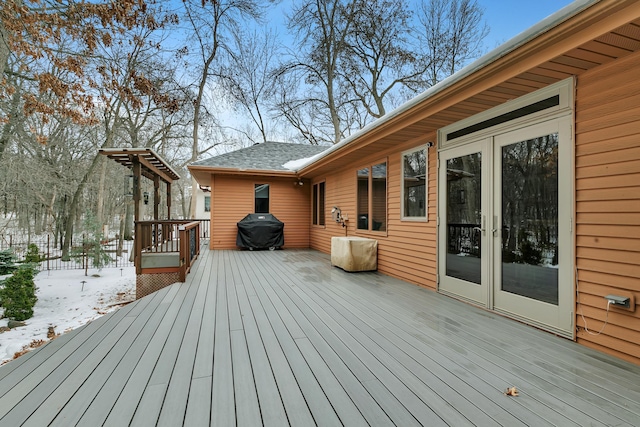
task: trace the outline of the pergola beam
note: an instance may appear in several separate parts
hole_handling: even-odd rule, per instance
[[[134,178],[133,198],[134,206],[134,217],[135,221],[139,221],[140,211],[140,177],[143,176],[153,181],[154,185],[154,219],[159,220],[159,205],[160,193],[159,188],[160,180],[164,181],[167,186],[167,201],[168,217],[170,217],[171,207],[171,185],[174,180],[180,179],[179,175],[156,153],[152,149],[146,148],[106,148],[99,150],[99,153],[112,159],[124,166],[132,170]]]
[[[181,178],[154,150],[147,148],[106,148],[98,150],[102,154],[129,168],[133,167],[133,157],[137,158],[142,166],[141,171],[142,175],[152,180],[155,176],[159,176],[165,182],[170,184],[173,181]]]

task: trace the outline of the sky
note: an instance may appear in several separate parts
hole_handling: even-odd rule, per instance
[[[510,0],[477,0],[480,5],[485,9],[484,15],[490,30],[487,42],[487,46],[492,49],[505,42],[539,22],[545,18],[573,2],[569,0],[540,0],[532,1]]]
[[[534,1],[512,0],[475,0],[484,10],[484,16],[490,30],[486,43],[487,49],[491,50],[547,17],[573,2],[572,0],[538,0]],[[293,2],[298,2],[302,0],[282,0],[269,14],[270,22],[266,25],[278,28],[278,32],[283,35],[287,32],[284,22],[284,16],[290,9]]]

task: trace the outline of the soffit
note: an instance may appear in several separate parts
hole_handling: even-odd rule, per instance
[[[631,54],[640,50],[640,2],[621,1],[598,4],[598,10],[578,15],[483,68],[439,94],[422,102],[398,117],[372,130],[361,137],[301,171],[304,177],[318,177],[345,167],[352,167],[369,155],[374,155],[411,140],[423,142],[420,138],[435,132],[440,128],[484,111],[572,76],[579,76],[587,71]],[[637,18],[611,31],[601,32],[598,27],[617,22],[628,17]]]

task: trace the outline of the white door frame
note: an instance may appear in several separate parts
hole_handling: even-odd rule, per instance
[[[438,174],[437,271],[438,291],[499,312],[560,335],[575,339],[575,296],[574,273],[575,269],[574,198],[574,139],[573,130],[574,80],[570,78],[439,130],[438,135]],[[541,308],[550,309],[538,301],[516,295],[508,295],[500,290],[501,244],[501,225],[494,224],[494,220],[499,221],[502,207],[498,206],[501,189],[494,188],[500,184],[498,167],[501,163],[497,157],[502,143],[508,145],[508,138],[531,135],[557,128],[560,136],[558,157],[559,206],[559,249],[558,305],[556,309],[538,313]],[[482,152],[482,209],[486,222],[483,227],[481,289],[473,289],[469,292],[470,283],[446,276],[447,234],[447,181],[446,160],[476,152]],[[472,133],[460,135],[459,131],[546,99],[555,98],[555,104],[522,116],[514,120],[507,120]],[[529,304],[528,299],[539,304]],[[513,143],[523,139],[515,139]],[[524,308],[518,305],[524,303]]]

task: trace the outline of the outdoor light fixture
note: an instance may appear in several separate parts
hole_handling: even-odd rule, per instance
[[[332,217],[332,218],[336,223],[341,224],[343,228],[346,227],[346,221],[348,221],[348,219],[347,215],[342,215],[340,207],[334,206],[331,211]]]
[[[143,196],[144,204],[147,205],[149,204],[149,193],[145,191],[143,194]]]
[[[133,187],[134,177],[132,174],[128,174],[124,176],[124,192],[125,196],[133,196]]]
[[[426,143],[428,149],[429,148],[434,146],[434,142],[430,141]]]
[[[331,211],[332,215],[332,219],[336,222],[340,222],[341,216],[341,211],[339,207],[335,206],[334,206]]]

